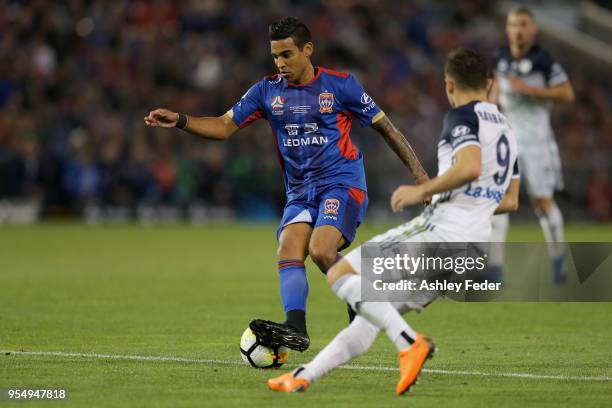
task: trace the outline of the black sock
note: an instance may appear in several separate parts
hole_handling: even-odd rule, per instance
[[[407,343],[407,347],[411,346],[415,341],[415,339],[414,339],[408,335],[405,331],[402,331],[400,334],[402,337]]]
[[[286,324],[305,334],[307,334],[306,326],[306,322],[305,311],[297,309],[286,312],[286,319],[285,324]]]
[[[352,322],[356,316],[356,314],[355,312],[347,302],[347,310],[349,318],[349,324],[352,323]]]

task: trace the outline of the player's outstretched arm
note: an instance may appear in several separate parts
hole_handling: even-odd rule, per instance
[[[413,148],[403,135],[392,123],[386,115],[383,115],[380,119],[373,123],[372,127],[380,133],[386,142],[408,168],[410,171],[417,184],[422,184],[430,179],[418,158]]]
[[[496,209],[494,214],[500,214],[504,213],[517,211],[519,206],[519,202],[520,178],[513,178],[510,183],[509,187],[506,191],[502,200]]]
[[[537,98],[548,100],[556,102],[573,103],[575,99],[575,96],[573,88],[570,82],[566,81],[558,85],[542,88],[532,87],[528,85],[521,79],[517,77],[509,77],[512,88],[516,92],[523,93],[523,94]]]
[[[195,135],[214,140],[223,140],[227,139],[239,129],[227,113],[218,117],[195,117],[182,114],[165,109],[160,108],[152,111],[143,119],[148,126],[156,127],[169,128],[177,127]]]
[[[393,211],[398,212],[408,206],[421,202],[435,194],[449,191],[464,185],[471,181],[475,180],[481,175],[481,150],[479,146],[472,145],[468,145],[457,151],[455,156],[456,160],[449,170],[448,170],[440,176],[432,179],[420,185],[415,186],[409,185],[400,186],[394,192],[391,198],[391,206]]]

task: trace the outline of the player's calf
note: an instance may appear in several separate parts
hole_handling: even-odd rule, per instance
[[[313,233],[309,242],[308,249],[309,254],[314,263],[318,266],[321,271],[326,274],[331,267],[341,258],[337,251],[345,245],[345,240],[341,232],[336,227],[328,225],[323,225],[314,229]]]
[[[313,261],[324,274],[328,273],[329,269],[334,263],[336,259],[337,253],[335,249],[331,251],[326,248],[322,248],[310,246],[309,250],[310,256]]]
[[[341,259],[328,270],[327,276],[327,280],[330,287],[334,285],[334,283],[340,279],[344,276],[350,274],[354,274],[356,273],[353,268],[347,260]]]

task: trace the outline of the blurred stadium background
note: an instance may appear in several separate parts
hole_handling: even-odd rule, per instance
[[[332,0],[328,1],[112,0],[0,1],[0,317],[0,387],[55,387],[69,389],[71,406],[250,406],[277,406],[280,397],[264,390],[268,371],[245,369],[238,356],[237,340],[251,317],[281,318],[274,259],[274,228],[285,200],[283,183],[268,125],[260,121],[222,144],[203,140],[180,131],[145,128],[142,117],[153,108],[164,107],[196,115],[220,115],[230,108],[254,82],[275,71],[268,45],[267,24],[287,14],[302,18],[315,36],[315,64],[354,73],[415,147],[431,174],[435,172],[437,141],[447,104],[440,70],[447,51],[463,44],[489,54],[505,42],[504,17],[512,2],[479,0],[447,1]],[[612,406],[610,303],[458,303],[442,300],[410,320],[418,330],[434,335],[440,350],[410,406],[504,407],[529,406]],[[567,69],[578,98],[574,106],[554,105],[553,123],[562,156],[566,189],[557,199],[568,222],[567,235],[569,241],[611,241],[612,209],[612,1],[523,1],[534,10],[541,28],[540,41]],[[355,364],[374,367],[375,371],[340,370],[300,398],[282,398],[282,406],[397,406],[391,387],[396,382],[396,355],[385,338]],[[390,193],[398,184],[411,181],[407,171],[376,132],[353,125],[353,140],[364,151],[371,205],[356,243],[382,230],[380,225],[407,219],[410,214],[392,215],[387,207]],[[313,343],[310,353],[292,353],[288,366],[294,367],[312,358],[346,323],[345,305],[333,295],[310,260],[309,330]],[[517,218],[532,221],[510,229],[509,241],[529,242],[543,239],[525,194]],[[189,225],[221,220],[228,222],[199,229]],[[130,224],[90,229],[87,224]],[[54,220],[85,220],[67,226]],[[140,228],[147,223],[180,225]],[[265,221],[247,228],[244,221]],[[6,225],[35,223],[30,227]]]
[[[235,103],[250,85],[275,70],[269,51],[266,25],[284,15],[295,15],[309,24],[315,39],[314,64],[355,73],[368,91],[412,142],[431,173],[435,172],[436,148],[443,114],[449,108],[443,91],[441,65],[447,51],[462,44],[491,55],[492,50],[505,43],[504,14],[513,4],[499,1],[296,1],[168,1],[40,0],[36,1],[3,1],[0,7],[0,223],[28,223],[43,219],[83,218],[89,222],[153,221],[276,220],[284,203],[284,191],[269,129],[264,122],[249,127],[224,144],[205,141],[176,130],[167,131],[145,128],[142,118],[151,108],[164,107],[196,115],[220,115]],[[609,1],[536,1],[521,3],[533,7],[541,27],[540,41],[567,68],[578,98],[573,106],[555,105],[553,123],[562,156],[566,186],[558,201],[568,221],[609,221],[612,215],[612,110],[612,6]],[[352,138],[365,153],[370,195],[369,221],[391,220],[387,199],[395,186],[410,179],[405,169],[376,133],[355,124]],[[517,218],[532,218],[530,206],[524,204]]]

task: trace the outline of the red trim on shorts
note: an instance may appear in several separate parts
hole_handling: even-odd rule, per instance
[[[355,187],[350,187],[348,191],[348,195],[352,198],[361,206],[364,201],[366,196],[366,192],[362,190]]]

